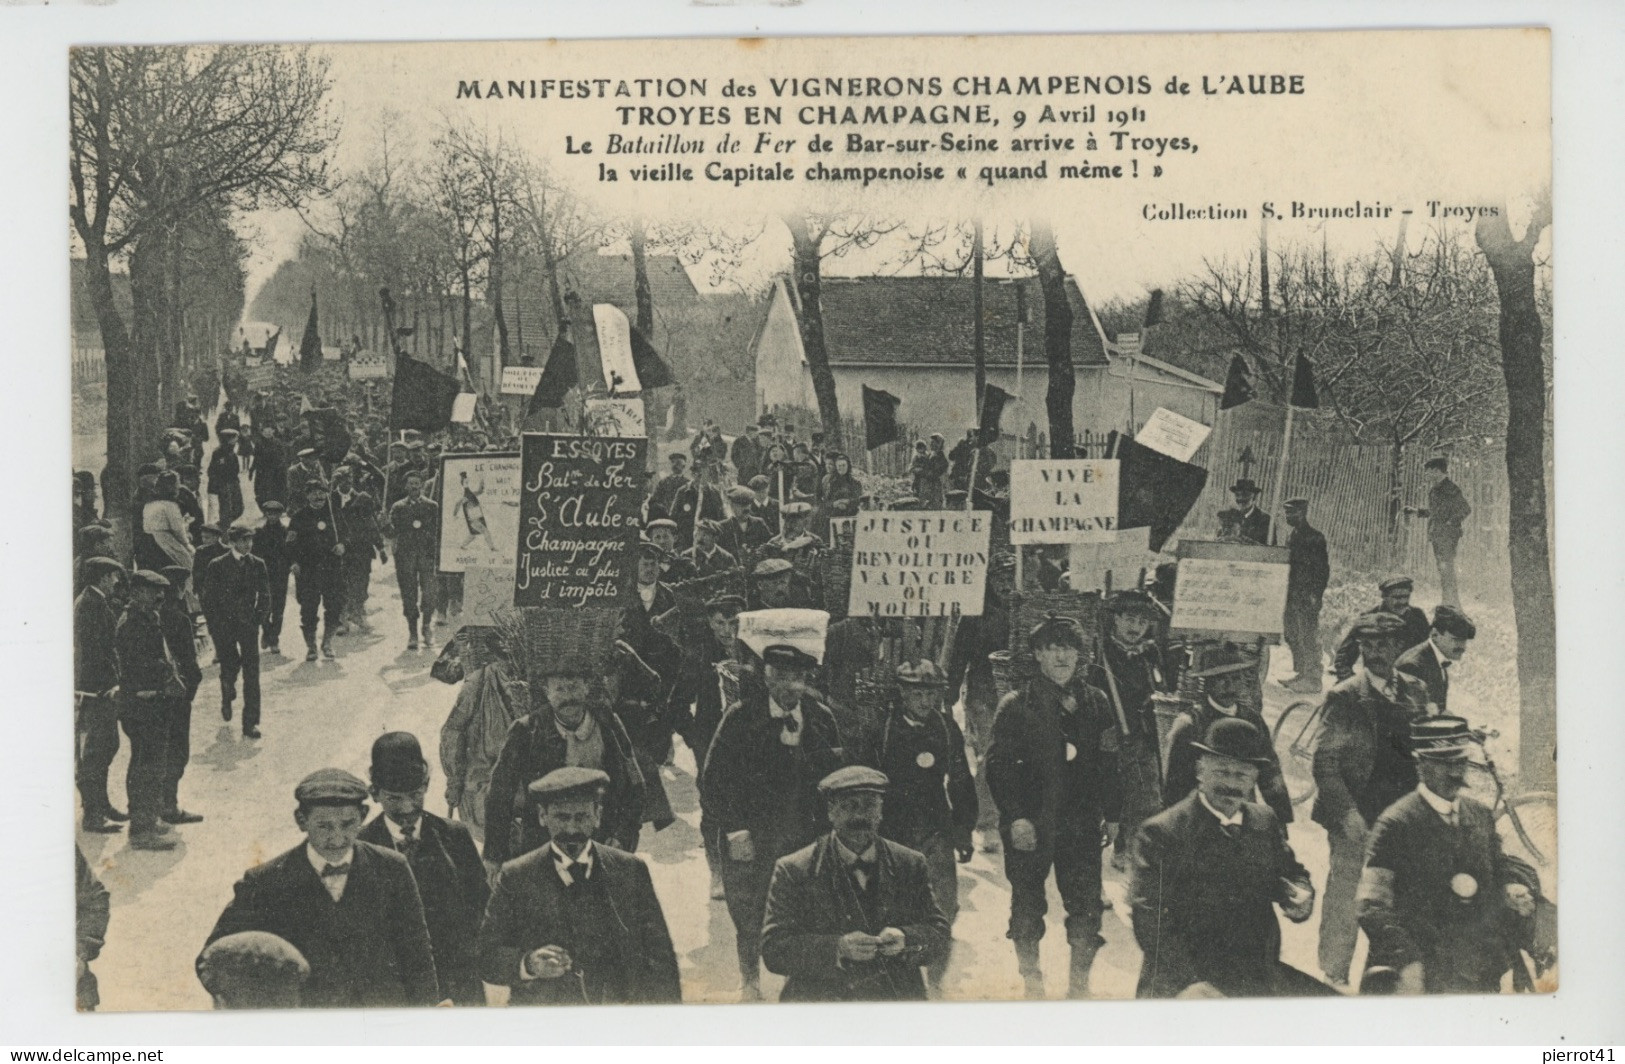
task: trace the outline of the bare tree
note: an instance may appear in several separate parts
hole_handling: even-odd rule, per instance
[[[1034,219],[1029,226],[1031,259],[1038,276],[1045,307],[1045,348],[1048,377],[1046,404],[1049,425],[1051,457],[1068,458],[1074,456],[1076,435],[1073,414],[1075,375],[1070,347],[1074,316],[1067,288],[1065,271],[1060,262],[1053,231],[1049,222]]]
[[[1476,223],[1476,240],[1494,277],[1499,303],[1499,341],[1507,404],[1506,455],[1509,489],[1508,538],[1520,692],[1520,778],[1526,787],[1549,786],[1555,779],[1555,611],[1549,546],[1546,479],[1547,379],[1543,323],[1537,298],[1535,251],[1551,221],[1551,204],[1548,192],[1540,197],[1522,238],[1513,234],[1504,204],[1496,214],[1482,213]]]

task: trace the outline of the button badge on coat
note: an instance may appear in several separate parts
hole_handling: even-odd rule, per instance
[[[1065,743],[1065,757],[1068,762],[1075,760],[1078,752],[1076,746],[1070,742]]]
[[[923,751],[917,755],[916,762],[919,767],[923,769],[930,769],[935,763],[935,758],[933,753],[929,751]]]

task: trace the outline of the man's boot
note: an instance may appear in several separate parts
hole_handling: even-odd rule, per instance
[[[1024,986],[1024,998],[1031,1000],[1042,1000],[1046,998],[1043,978],[1039,962],[1039,941],[1015,940],[1014,944],[1018,963],[1018,969],[1022,977]]]
[[[430,649],[433,645],[433,641],[431,631],[432,621],[432,617],[426,614],[421,619],[421,641],[422,645],[425,650]]]
[[[1089,978],[1095,956],[1099,947],[1098,942],[1071,942],[1068,989],[1068,999],[1086,999],[1090,997]]]
[[[318,654],[316,640],[314,631],[304,631],[304,637],[307,648],[307,652],[305,658],[306,662],[316,662]]]
[[[320,645],[321,654],[324,659],[331,660],[336,657],[332,648],[332,640],[335,633],[331,627],[324,627]]]
[[[413,617],[408,617],[409,640],[406,648],[411,651],[415,651],[419,648],[418,627],[418,619]]]

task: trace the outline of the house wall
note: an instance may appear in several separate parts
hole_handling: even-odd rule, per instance
[[[775,286],[772,300],[757,347],[756,370],[756,411],[758,415],[774,406],[795,406],[812,408],[815,404],[810,375],[807,370],[795,315],[783,283],[779,282]]]

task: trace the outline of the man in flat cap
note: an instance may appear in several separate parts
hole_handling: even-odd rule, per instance
[[[194,552],[186,519],[177,502],[179,478],[173,471],[165,471],[156,478],[152,495],[143,506],[141,530],[143,534],[135,544],[136,565],[156,572],[167,564],[191,564]]]
[[[743,701],[725,711],[710,747],[700,785],[701,808],[714,824],[722,842],[723,876],[728,912],[734,924],[744,1000],[760,1000],[760,937],[768,887],[776,860],[814,842],[824,825],[816,784],[842,763],[841,741],[831,712],[812,695],[810,686],[818,661],[793,645],[776,644],[763,648],[763,683],[742,689]]]
[[[668,551],[653,539],[646,536],[640,538],[638,548],[636,589],[642,614],[650,626],[660,621],[677,606],[675,596],[663,578],[662,569],[668,555]]]
[[[192,565],[193,572],[192,587],[194,594],[200,601],[205,593],[208,567],[216,560],[229,552],[229,548],[224,541],[224,528],[216,523],[206,523],[198,527],[198,533],[200,541],[193,558]]]
[[[773,480],[765,474],[759,474],[751,478],[748,485],[753,494],[752,513],[768,527],[771,533],[776,533],[783,519],[779,511],[779,501],[773,493]]]
[[[756,512],[755,494],[748,486],[740,485],[730,489],[727,498],[730,514],[727,520],[721,523],[717,536],[719,546],[740,561],[757,554],[774,535],[768,525]]]
[[[433,950],[441,994],[459,1006],[481,1006],[486,1003],[479,976],[475,939],[489,894],[487,878],[471,833],[465,825],[444,819],[423,809],[430,773],[417,738],[409,732],[388,732],[376,739],[371,750],[370,795],[380,805],[380,813],[360,831],[358,840],[400,853],[408,862],[418,889]]]
[[[502,865],[478,935],[480,967],[484,982],[510,987],[510,1005],[559,1004],[653,1004],[681,1002],[679,968],[665,919],[646,865],[631,854],[600,842],[603,796],[611,781],[604,772],[584,767],[560,767],[530,784],[529,790],[548,844]]]
[[[1296,497],[1284,502],[1284,520],[1291,530],[1288,535],[1289,565],[1286,602],[1283,618],[1283,637],[1292,653],[1295,675],[1282,684],[1296,693],[1317,693],[1321,690],[1323,669],[1319,641],[1319,619],[1324,592],[1331,574],[1326,537],[1308,522],[1308,499]]]
[[[1397,637],[1401,653],[1427,641],[1430,626],[1426,613],[1410,603],[1415,584],[1411,577],[1395,573],[1379,581],[1380,602],[1371,608],[1365,616],[1375,613],[1388,613],[1402,622]],[[1355,667],[1360,660],[1359,642],[1351,627],[1341,640],[1334,655],[1333,667],[1337,680],[1342,681],[1354,675]]]
[[[327,483],[327,475],[317,450],[313,447],[304,447],[298,451],[296,462],[288,468],[286,474],[287,487],[286,500],[292,508],[296,508],[306,502],[308,486],[313,482]]]
[[[288,451],[284,443],[280,440],[274,423],[268,420],[256,422],[260,437],[254,441],[254,451],[250,461],[250,477],[256,501],[263,513],[265,503],[272,501],[285,503],[287,496]]]
[[[697,522],[701,520],[721,521],[726,515],[726,509],[718,483],[721,470],[720,455],[717,460],[697,462],[692,480],[680,486],[673,497],[670,518],[677,523],[677,542],[692,545]]]
[[[377,518],[379,507],[372,494],[358,487],[354,468],[346,465],[335,468],[331,501],[337,514],[344,551],[340,562],[344,581],[341,635],[350,627],[363,631],[371,631],[366,609],[372,564],[375,557],[387,564],[388,555]]]
[[[1162,614],[1154,600],[1145,592],[1131,589],[1115,592],[1107,602],[1107,630],[1101,642],[1100,659],[1088,670],[1088,682],[1108,696],[1119,725],[1119,769],[1123,792],[1122,824],[1115,842],[1114,866],[1122,868],[1140,822],[1163,809],[1158,731],[1152,695],[1171,689],[1155,637]]]
[[[254,532],[251,548],[252,554],[262,560],[266,566],[269,610],[267,619],[262,627],[261,647],[269,653],[280,656],[280,637],[286,609],[291,562],[287,545],[288,528],[285,503],[272,498],[260,504],[264,522]]]
[[[1195,791],[1198,781],[1197,769],[1203,738],[1220,719],[1241,719],[1252,725],[1261,735],[1271,734],[1261,714],[1245,697],[1250,688],[1255,688],[1257,663],[1228,643],[1219,654],[1210,656],[1203,667],[1186,675],[1202,681],[1200,702],[1188,702],[1168,732],[1167,760],[1163,789],[1165,805],[1173,806]],[[1247,801],[1260,801],[1268,806],[1283,826],[1294,821],[1292,801],[1282,777],[1278,757],[1272,745],[1266,748],[1267,762],[1257,766],[1257,795],[1248,794]]]
[[[1419,777],[1417,787],[1394,802],[1377,819],[1369,835],[1356,903],[1360,925],[1370,939],[1367,967],[1396,970],[1399,993],[1495,993],[1517,960],[1522,931],[1519,924],[1533,916],[1541,887],[1535,869],[1503,851],[1490,808],[1464,794],[1472,736],[1465,719],[1439,715],[1412,724],[1411,739]]]
[[[1068,996],[1087,997],[1089,972],[1101,944],[1102,833],[1119,821],[1122,799],[1118,760],[1118,724],[1106,695],[1083,681],[1079,666],[1084,649],[1082,626],[1070,618],[1051,616],[1033,629],[1027,642],[1038,664],[1037,675],[1000,701],[984,766],[999,814],[1006,873],[1011,885],[1011,912],[1007,935],[1013,942],[1028,998],[1045,997],[1038,947],[1045,932],[1046,886],[1052,870],[1066,911],[1066,932],[1071,951]]]
[[[161,572],[171,585],[165,589],[159,607],[159,617],[165,644],[182,684],[182,690],[170,703],[164,741],[165,755],[160,819],[167,824],[199,823],[204,818],[199,814],[184,810],[178,803],[178,785],[190,760],[190,736],[193,702],[202,680],[197,651],[195,622],[187,599],[187,588],[191,573],[186,566],[169,566]]]
[[[228,527],[240,517],[244,507],[241,486],[241,467],[236,448],[239,432],[233,428],[223,428],[218,431],[218,444],[209,462],[207,473],[209,494],[215,496],[217,521],[223,527]]]
[[[211,997],[216,1010],[275,1008],[298,1008],[303,1004],[301,992],[310,975],[310,966],[301,953],[284,939],[263,931],[245,931],[223,937],[207,945],[195,962],[196,975]]]
[[[653,485],[647,504],[647,518],[651,521],[662,518],[671,518],[673,504],[678,491],[689,482],[686,471],[689,456],[680,452],[675,452],[668,456],[670,471]]]
[[[1281,937],[1275,907],[1296,924],[1307,920],[1313,911],[1314,894],[1309,875],[1287,843],[1285,829],[1269,807],[1252,802],[1261,768],[1270,762],[1267,735],[1246,720],[1228,716],[1215,721],[1196,745],[1198,788],[1143,824],[1135,847],[1131,897],[1134,933],[1143,953],[1137,996],[1148,999],[1187,996],[1272,996],[1291,992],[1308,977],[1287,982],[1279,960]]]
[[[777,860],[769,887],[762,933],[762,956],[769,970],[787,977],[780,1001],[882,1001],[925,1000],[927,988],[920,969],[946,955],[951,927],[935,899],[926,860],[919,852],[882,837],[880,830],[888,780],[885,774],[865,766],[852,766],[830,773],[818,785],[832,830],[808,846]]]
[[[259,664],[261,626],[269,621],[271,610],[268,575],[265,563],[251,553],[255,530],[244,524],[235,524],[225,534],[229,552],[209,564],[205,577],[202,608],[220,665],[221,717],[228,722],[232,719],[238,676],[242,679],[244,697],[242,724],[244,738],[257,738],[261,706]]]
[[[678,556],[677,548],[679,527],[676,521],[666,518],[657,518],[649,521],[646,531],[647,539],[660,549],[659,581],[669,585],[693,579],[697,574],[692,562]]]
[[[163,808],[164,777],[167,770],[166,738],[174,711],[173,702],[184,694],[183,684],[166,648],[159,608],[168,580],[158,573],[140,569],[132,576],[130,600],[118,625],[114,641],[120,676],[118,715],[131,749],[127,778],[131,848],[146,850],[170,850],[177,844],[160,818]]]
[[[1396,661],[1397,670],[1422,682],[1426,688],[1430,713],[1447,713],[1450,668],[1465,656],[1469,642],[1476,637],[1476,627],[1471,619],[1456,606],[1443,603],[1435,608],[1428,639],[1402,653]]]
[[[1440,576],[1442,601],[1460,607],[1456,568],[1456,555],[1465,520],[1473,511],[1461,490],[1448,475],[1448,458],[1436,455],[1426,462],[1424,468],[1430,482],[1428,506],[1416,509],[1407,508],[1407,512],[1428,519],[1428,538],[1433,549]]]
[[[124,567],[112,557],[91,556],[80,563],[83,587],[75,599],[73,616],[76,747],[76,781],[81,800],[82,824],[86,832],[115,833],[128,815],[114,808],[108,796],[108,772],[120,746],[118,715],[119,663],[114,642],[119,620],[113,604],[114,591],[124,576]]]
[[[779,533],[769,541],[763,552],[768,556],[788,557],[792,550],[810,549],[815,554],[823,549],[823,541],[809,529],[809,525],[814,508],[812,502],[798,497],[783,503],[780,508],[782,523]],[[792,543],[798,544],[795,548],[790,548]],[[806,537],[811,537],[811,541],[806,543]]]
[[[1323,972],[1334,985],[1346,986],[1357,937],[1354,904],[1369,828],[1389,805],[1417,786],[1417,773],[1410,749],[1410,724],[1427,714],[1427,693],[1421,682],[1396,671],[1393,664],[1404,648],[1405,623],[1391,612],[1372,612],[1357,618],[1350,631],[1363,664],[1358,673],[1334,686],[1324,701],[1321,733],[1314,752],[1313,775],[1318,788],[1311,817],[1329,832],[1330,862],[1320,927],[1320,961]]]
[[[295,788],[295,821],[306,837],[300,845],[248,870],[234,887],[234,894],[205,942],[205,947],[239,932],[258,931],[275,935],[293,946],[309,964],[310,976],[301,997],[309,1007],[403,1007],[440,1002],[434,957],[417,886],[407,862],[399,853],[357,840],[365,818],[367,787],[361,780],[341,769],[330,768],[311,773]]]
[[[944,705],[945,679],[929,658],[916,663],[906,662],[896,667],[897,695],[882,726],[875,762],[889,781],[880,828],[883,837],[920,853],[925,859],[936,903],[951,930],[959,911],[957,863],[968,863],[974,852],[973,832],[978,821],[979,803],[969,766],[963,732]],[[928,985],[936,996],[940,996],[952,942],[926,968]]]
[[[801,573],[797,572],[791,562],[781,557],[767,557],[758,563],[752,574],[749,590],[748,603],[752,610],[778,608],[817,608],[819,604],[816,591]]]
[[[734,555],[718,545],[723,525],[718,520],[702,517],[695,527],[694,546],[682,553],[681,557],[692,565],[698,577],[712,576],[735,568],[738,564]]]
[[[424,477],[415,470],[404,473],[406,495],[390,507],[387,524],[395,539],[395,571],[404,615],[408,622],[409,633],[408,650],[432,645],[432,621],[436,605],[438,561],[436,554],[440,521],[439,505],[424,495]]]
[[[1270,545],[1271,517],[1257,506],[1260,490],[1257,484],[1249,478],[1241,478],[1230,488],[1235,504],[1233,509],[1220,512],[1221,524],[1227,524],[1233,527],[1241,538],[1256,544]]]
[[[317,658],[318,615],[322,623],[320,648],[323,658],[334,659],[332,640],[343,613],[344,589],[343,556],[346,552],[337,510],[331,505],[328,487],[323,479],[309,479],[305,485],[304,506],[290,518],[286,543],[291,571],[296,580],[295,593],[300,606],[301,627],[307,649],[305,660],[313,663]]]

